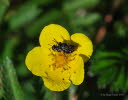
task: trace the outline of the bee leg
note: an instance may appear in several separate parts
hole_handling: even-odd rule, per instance
[[[68,60],[71,61],[75,60],[75,56],[74,58]]]
[[[68,58],[68,54],[67,56],[65,52],[63,52],[64,58],[65,56],[67,60]]]
[[[77,55],[76,53],[70,56],[72,56],[73,57]]]
[[[63,51],[64,56],[67,57],[65,53]]]
[[[52,53],[48,54],[48,56],[55,56],[53,55],[55,54]]]
[[[51,46],[53,45],[49,44],[47,45]]]
[[[47,56],[56,56],[51,50],[49,47],[49,51],[52,52]]]
[[[69,55],[71,56],[71,60],[70,58],[69,61],[72,61],[76,58],[74,57],[78,54]],[[72,59],[72,57],[73,57],[73,58]]]
[[[56,63],[53,63],[52,66],[53,66],[53,70],[55,70],[57,68]]]

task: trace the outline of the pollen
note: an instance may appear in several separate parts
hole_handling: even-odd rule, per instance
[[[54,56],[54,62],[53,66],[54,64],[54,69],[59,68],[68,69],[66,68],[68,67],[64,68],[66,67],[64,66],[68,66],[69,69],[68,63],[72,60],[70,60],[71,56],[70,54],[66,54],[62,52],[56,52],[56,54]]]

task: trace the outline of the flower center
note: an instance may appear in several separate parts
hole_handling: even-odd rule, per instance
[[[68,56],[61,52],[57,52],[56,57],[55,55],[55,60],[56,66],[57,68],[62,67],[67,64],[68,64],[69,61],[68,60],[69,56]]]
[[[68,66],[68,64],[69,62],[74,60],[75,58],[75,56],[71,54],[66,54],[62,52],[53,52],[56,54],[53,54],[53,62],[55,62],[51,65],[55,68],[53,69],[59,68],[63,68],[64,70],[70,68],[70,66]]]

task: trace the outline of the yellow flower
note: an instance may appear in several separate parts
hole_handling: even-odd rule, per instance
[[[61,26],[59,25],[54,24],[50,24],[43,29],[40,35],[39,40],[40,46],[38,46],[34,48],[30,51],[29,52],[26,57],[26,61],[25,62],[27,67],[34,75],[41,76],[44,82],[44,85],[48,88],[53,91],[62,91],[68,88],[70,85],[72,83],[76,85],[78,85],[82,83],[84,79],[84,62],[88,62],[87,61],[90,57],[91,56],[93,51],[93,47],[92,43],[89,38],[85,35],[81,33],[76,33],[70,36],[67,30]],[[72,45],[75,47],[71,53],[65,53],[64,51],[58,52],[59,51],[52,49],[53,45],[59,46],[58,45],[58,43],[62,42],[60,43],[65,43],[68,45]]]

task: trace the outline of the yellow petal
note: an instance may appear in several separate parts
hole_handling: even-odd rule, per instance
[[[40,35],[39,40],[41,46],[50,47],[58,42],[63,42],[65,40],[70,40],[70,36],[67,30],[63,27],[59,25],[54,24],[50,24],[50,25],[44,27]]]
[[[26,57],[26,58],[25,62],[28,69],[34,74],[38,76],[46,76],[45,70],[48,68],[49,68],[49,63],[52,63],[52,59],[51,56],[48,56],[50,53],[49,49],[42,47],[36,47],[34,48],[30,51],[29,52]]]
[[[52,70],[48,70],[47,73],[47,77],[43,77],[44,83],[44,85],[48,88],[53,91],[62,91],[66,89],[70,86],[69,75],[68,71],[62,72],[61,69],[60,67],[60,69]]]
[[[71,75],[70,80],[71,80],[73,84],[78,85],[82,83],[84,79],[84,64],[83,59],[79,56],[77,56],[73,61],[68,64],[70,67],[71,65]]]
[[[81,33],[76,33],[71,36],[71,40],[78,44],[78,48],[77,51],[80,55],[85,56],[86,56],[85,59],[86,61],[88,56],[89,59],[92,54],[93,50],[93,45],[90,39],[85,35]]]

